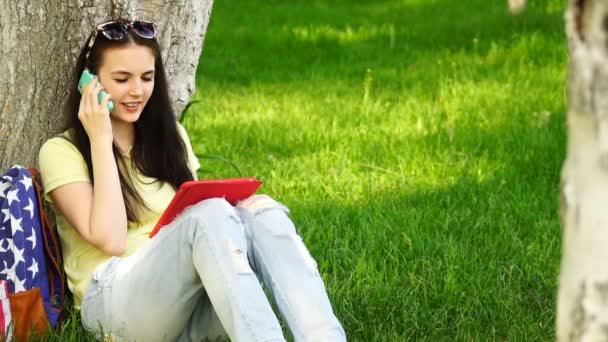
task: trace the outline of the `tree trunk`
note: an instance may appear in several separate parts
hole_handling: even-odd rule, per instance
[[[569,47],[568,106],[567,122],[569,139],[567,149],[567,155],[562,171],[560,208],[563,228],[562,235],[563,246],[557,309],[557,341],[608,341],[608,107],[608,0],[570,0],[566,14],[566,29]]]
[[[159,33],[158,38],[161,47],[176,113],[180,113],[187,103],[195,88],[195,74],[214,0],[176,0],[172,1],[150,0],[34,0],[25,1],[3,0],[0,4],[0,171],[14,164],[35,165],[38,149],[51,133],[61,127],[63,117],[61,110],[68,96],[67,85],[80,50],[95,24],[113,17],[128,17],[156,22]]]

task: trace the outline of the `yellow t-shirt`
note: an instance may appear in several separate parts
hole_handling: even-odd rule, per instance
[[[110,259],[110,256],[105,255],[98,249],[83,239],[76,229],[71,226],[54,204],[49,194],[52,190],[67,184],[77,182],[91,182],[89,174],[84,158],[73,144],[61,137],[54,137],[45,142],[41,148],[39,155],[39,165],[44,191],[44,197],[49,202],[56,217],[58,233],[62,244],[64,267],[67,277],[69,289],[74,294],[75,306],[78,310],[94,271],[97,266]],[[175,192],[171,185],[167,184],[162,185],[151,178],[145,177],[137,170],[131,168],[130,152],[123,155],[134,186],[150,210],[143,210],[141,216],[141,223],[137,225],[130,225],[127,234],[127,246],[124,256],[130,255],[149,241],[148,235],[173,197]],[[194,172],[199,169],[200,164],[192,149],[187,133],[183,127],[178,122],[178,130],[185,143],[187,149],[190,169]],[[67,136],[67,132],[63,132],[62,136]]]

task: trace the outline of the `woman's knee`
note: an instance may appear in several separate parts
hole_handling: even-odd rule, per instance
[[[188,228],[184,230],[189,243],[210,243],[219,248],[227,248],[231,250],[246,251],[246,236],[243,224],[234,207],[224,199],[218,198],[212,198],[200,202],[186,209],[184,213]]]
[[[255,194],[241,201],[237,205],[236,207],[246,209],[251,211],[255,211],[269,207],[275,206],[279,203],[273,199],[269,196],[264,194]]]
[[[193,226],[207,229],[212,230],[222,229],[229,225],[240,225],[241,221],[234,207],[223,198],[211,198],[197,203],[188,208],[184,211],[184,215],[186,215],[198,223]]]
[[[289,235],[296,234],[296,230],[288,215],[289,211],[287,207],[267,195],[254,195],[236,205],[240,217],[246,222],[246,226],[254,230],[267,230],[273,235]]]
[[[278,210],[288,215],[289,209],[279,202],[275,200],[269,196],[264,194],[260,194],[258,195],[253,195],[242,201],[237,204],[237,209],[247,211],[256,216],[266,211],[274,210]]]
[[[234,207],[223,198],[211,198],[199,202],[193,205],[189,208],[190,214],[194,216],[207,218],[216,217],[236,217],[237,215]]]

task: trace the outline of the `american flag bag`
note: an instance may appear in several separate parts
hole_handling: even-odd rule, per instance
[[[15,337],[26,336],[34,328],[46,331],[57,323],[62,310],[64,295],[64,277],[61,265],[61,257],[57,238],[46,217],[42,203],[40,188],[35,178],[37,171],[16,165],[12,167],[0,177],[0,280],[7,281]]]

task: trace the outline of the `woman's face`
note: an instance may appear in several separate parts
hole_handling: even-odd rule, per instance
[[[133,123],[137,121],[141,113],[152,93],[154,86],[155,58],[152,49],[145,46],[130,44],[129,45],[109,48],[103,52],[103,58],[98,73],[99,79],[106,91],[110,94],[114,104],[114,108],[111,113],[111,120],[127,123]]]

